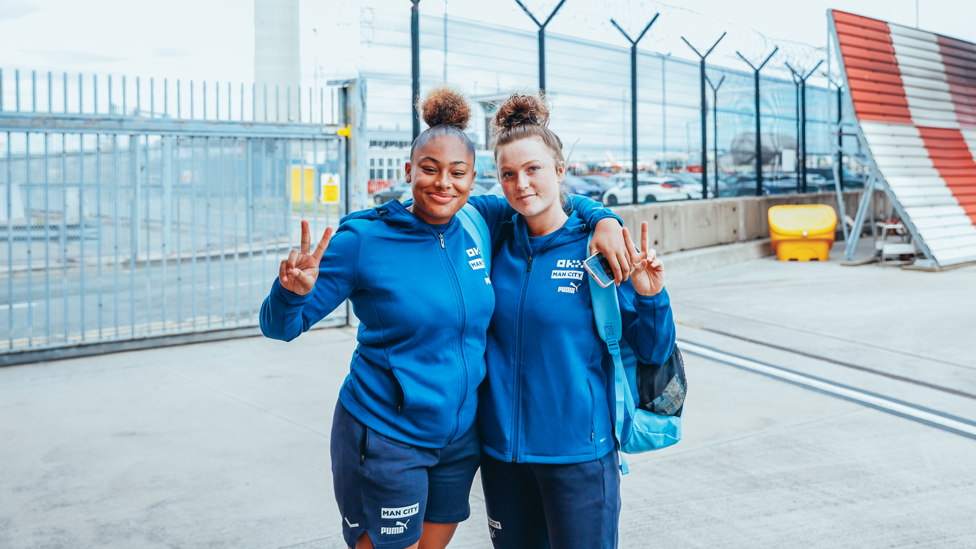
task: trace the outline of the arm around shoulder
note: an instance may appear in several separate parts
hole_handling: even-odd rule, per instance
[[[505,221],[511,220],[516,212],[508,203],[505,198],[492,195],[480,195],[478,196],[469,196],[467,203],[476,209],[482,216],[485,220],[489,230],[493,246],[500,233],[502,225]]]

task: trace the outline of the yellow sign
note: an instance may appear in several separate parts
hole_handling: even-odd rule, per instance
[[[340,178],[338,173],[324,173],[320,175],[321,193],[320,195],[322,203],[327,204],[338,204],[340,200]]]
[[[291,166],[291,198],[293,203],[312,202],[315,200],[314,191],[314,182],[315,168],[308,166],[296,166]],[[304,188],[304,196],[302,191],[303,186]],[[302,184],[304,178],[304,185]]]

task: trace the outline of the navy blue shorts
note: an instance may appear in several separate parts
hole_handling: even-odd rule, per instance
[[[470,516],[469,495],[473,480],[480,463],[480,436],[476,425],[454,443],[439,449],[421,448],[386,437],[366,427],[350,414],[341,404],[337,402],[331,436],[332,471],[335,495],[342,517],[343,535],[348,546],[354,548],[359,537],[365,532],[374,546],[389,549],[406,548],[418,541],[422,533],[422,521],[451,524],[465,520]]]
[[[495,549],[545,549],[551,547],[562,549],[612,549],[617,547],[620,506],[620,476],[617,464],[617,451],[612,451],[601,459],[577,464],[510,463],[497,460],[486,454],[482,455],[482,479],[488,516],[489,532]]]

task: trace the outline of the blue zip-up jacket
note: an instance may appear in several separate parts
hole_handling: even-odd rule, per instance
[[[321,260],[315,288],[303,297],[282,288],[277,278],[261,309],[260,326],[265,336],[290,342],[349,298],[359,319],[358,346],[339,397],[347,411],[372,430],[397,440],[422,447],[441,448],[462,435],[473,425],[477,409],[477,390],[485,375],[486,333],[494,305],[494,293],[477,245],[456,218],[443,226],[431,226],[412,214],[399,201],[345,216]],[[496,197],[472,197],[469,201],[482,213],[492,234],[498,234],[502,223],[514,213],[504,200]],[[613,214],[589,199],[578,205],[586,209],[593,223]]]
[[[501,461],[567,464],[597,460],[612,450],[615,443],[612,418],[614,365],[595,324],[588,282],[582,263],[588,256],[588,228],[574,212],[566,224],[533,252],[523,217],[516,215],[513,221],[505,224],[492,261],[493,282],[496,304],[488,334],[487,358],[488,376],[482,385],[479,417],[484,452]],[[667,291],[648,297],[637,294],[629,280],[617,288],[625,339],[642,362],[661,364],[669,357],[675,341],[675,330]]]

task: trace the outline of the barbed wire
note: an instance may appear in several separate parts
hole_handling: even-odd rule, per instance
[[[763,59],[778,46],[780,50],[765,70],[786,77],[790,73],[783,63],[787,62],[799,70],[812,68],[819,61],[826,58],[826,46],[817,46],[797,41],[770,37],[751,27],[731,23],[691,9],[654,0],[592,0],[584,3],[567,3],[560,11],[558,18],[608,33],[618,33],[609,20],[614,19],[632,37],[636,36],[657,12],[661,16],[641,43],[643,48],[686,56],[687,47],[681,40],[682,35],[697,48],[708,49],[725,31],[726,35],[709,60],[710,64],[717,64],[731,68],[744,69],[742,62],[734,52],[738,51],[750,61]],[[558,0],[522,0],[533,13],[548,14],[558,4]]]
[[[791,74],[785,63],[805,73],[827,57],[827,48],[793,40],[771,37],[751,27],[732,23],[701,12],[655,0],[591,0],[584,2],[567,0],[549,26],[550,32],[569,32],[588,40],[624,46],[630,46],[612,24],[612,18],[634,39],[657,13],[661,15],[640,43],[639,49],[696,61],[697,57],[680,38],[684,37],[700,51],[706,50],[725,32],[725,36],[708,59],[709,66],[749,72],[749,67],[736,55],[737,51],[754,63],[760,62],[778,46],[779,50],[763,70],[763,75],[790,80]],[[456,16],[476,8],[483,16],[478,20],[487,24],[502,25],[528,30],[537,28],[514,0],[487,2],[483,0],[447,0],[448,12]],[[379,13],[391,11],[406,13],[410,5],[402,0],[361,0],[361,38],[366,44],[377,38],[371,22]],[[521,0],[538,21],[544,21],[559,4],[559,0]],[[812,78],[819,79],[827,67],[825,63]]]

